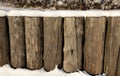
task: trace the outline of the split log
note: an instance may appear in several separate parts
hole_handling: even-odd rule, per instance
[[[32,69],[38,69],[42,68],[42,60],[43,46],[43,30],[42,19],[40,18],[35,17],[37,18],[34,17],[25,17],[25,30],[26,44],[26,49],[27,63],[27,68]]]
[[[0,66],[5,65],[3,64],[8,64],[9,62],[9,44],[8,35],[7,26],[8,28],[7,24],[6,17],[0,17]]]
[[[81,67],[82,61],[81,63],[82,55],[82,43],[83,27],[82,23],[83,24],[82,18],[75,18],[77,19],[73,18],[65,18],[64,21],[64,58],[63,67],[66,72],[74,72],[78,70],[79,69],[81,69],[82,65]]]
[[[49,71],[54,69],[55,67],[55,65],[61,65],[62,63],[62,18],[55,18],[45,17],[47,18],[43,18],[44,26],[44,66],[45,70]]]
[[[7,18],[9,19],[9,27],[10,39],[10,43],[11,57],[11,64],[14,68],[25,67],[26,64],[25,63],[26,58],[25,57],[25,53],[26,55],[25,50],[25,33],[24,22],[24,18],[23,17],[19,17],[15,16],[17,17],[12,16]]]
[[[104,72],[109,76],[115,76],[117,64],[117,60],[119,51],[120,43],[120,18],[114,17],[110,18],[112,17],[108,18],[108,22],[107,31],[106,39],[105,54],[104,68]]]
[[[105,31],[106,22],[105,17],[92,17],[94,18],[90,17],[87,17],[85,21],[85,39],[84,54],[84,68],[88,73],[93,74],[93,75],[102,73],[103,66],[103,62],[104,48]]]

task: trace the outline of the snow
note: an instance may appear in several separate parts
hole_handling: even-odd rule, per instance
[[[17,68],[19,69],[14,69],[9,66],[9,65],[5,65],[2,67],[0,67],[0,76],[91,76],[89,75],[88,74],[84,72],[84,73],[80,71],[78,72],[70,73],[66,73],[62,70],[60,70],[56,68],[52,71],[48,72],[46,72],[43,68],[39,70],[33,70],[23,69]]]
[[[4,15],[9,16],[24,16],[39,17],[99,17],[108,16],[106,17],[110,16],[111,18],[111,16],[118,17],[120,16],[120,10],[108,10],[110,11],[106,10],[41,10],[33,9],[35,10],[31,9],[27,9],[13,8],[0,7],[0,16],[6,16]]]

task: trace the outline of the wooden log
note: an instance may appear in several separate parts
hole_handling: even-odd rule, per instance
[[[106,39],[105,54],[104,68],[104,72],[109,76],[115,76],[116,71],[118,54],[120,45],[120,18],[114,17],[110,18],[112,17],[108,18],[107,34],[106,37],[107,35]]]
[[[36,18],[34,17],[25,17],[25,30],[26,44],[26,48],[27,62],[27,68],[32,69],[38,69],[42,68],[42,60],[43,46],[43,30],[42,19],[37,17]]]
[[[103,62],[104,48],[105,31],[106,22],[105,17],[87,17],[85,21],[85,39],[84,54],[84,68],[88,73],[93,74],[93,75],[102,73],[103,66]]]
[[[75,18],[77,19],[73,18],[65,18],[64,21],[64,58],[63,67],[66,72],[74,72],[78,70],[79,69],[81,69],[82,65],[81,67],[82,61],[81,63],[82,55],[82,44],[83,30],[83,23],[82,18]]]
[[[61,65],[62,61],[62,18],[53,18],[47,17],[43,19],[44,25],[44,66],[45,70],[49,71],[54,69],[55,67],[55,65]]]
[[[0,17],[0,66],[5,65],[3,64],[8,64],[9,62],[9,46],[8,33],[7,28],[6,17]]]
[[[120,76],[120,46],[119,48],[118,59],[117,63],[116,74],[115,76]]]
[[[78,18],[76,18],[75,21],[75,27],[76,31],[77,43],[77,50],[78,58],[77,56],[78,62],[78,69],[82,69],[83,64],[82,66],[83,61],[82,63],[82,59],[83,45],[83,37],[84,31],[83,18],[81,17]],[[68,26],[69,26],[69,25],[68,24]]]
[[[23,17],[11,16],[12,17],[8,17],[9,21],[9,27],[10,39],[10,43],[11,57],[11,64],[14,68],[25,67],[26,64],[25,63],[26,58],[25,57],[25,33],[24,22],[24,18]]]

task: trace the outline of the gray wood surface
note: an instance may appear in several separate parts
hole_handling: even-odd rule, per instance
[[[85,39],[84,54],[84,68],[88,73],[92,74],[96,75],[94,74],[98,74],[102,73],[103,66],[103,62],[104,48],[105,31],[106,21],[105,17],[87,17],[85,21]]]
[[[43,58],[44,62],[44,66],[45,70],[49,71],[54,69],[56,65],[61,65],[62,61],[62,18],[55,18],[49,17],[45,17],[44,19],[43,17],[44,29],[44,60]]]
[[[71,17],[67,18],[64,18],[64,60],[63,65],[64,71],[69,72],[74,72],[78,70],[79,69],[81,69],[82,61],[81,62],[82,56],[82,39],[83,35],[82,37],[83,32],[82,19],[83,18],[72,18],[74,17],[70,18]]]
[[[108,22],[107,31],[106,39],[105,54],[104,68],[104,72],[109,76],[115,76],[117,64],[117,60],[119,51],[120,43],[120,18],[114,17],[110,18],[112,17],[108,18]]]
[[[10,16],[12,17],[8,17],[9,21],[9,27],[10,41],[10,48],[11,52],[10,50],[11,54],[10,57],[11,55],[11,64],[14,68],[25,67],[26,63],[25,65],[26,62],[24,61],[26,60],[25,53],[25,33],[24,18],[22,17],[18,17]]]
[[[43,46],[43,29],[42,18],[34,17],[25,17],[25,36],[26,40],[25,38],[26,42],[26,50],[27,64],[27,68],[32,69],[38,69],[42,68],[42,64],[43,66],[42,61]]]
[[[6,17],[0,17],[0,66],[5,65],[3,64],[8,64],[9,62],[9,46],[8,33],[8,29],[7,28],[8,26],[6,22]]]

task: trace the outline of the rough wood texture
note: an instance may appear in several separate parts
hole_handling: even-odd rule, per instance
[[[44,68],[48,71],[53,70],[55,67],[55,65],[60,65],[62,62],[62,18],[54,18],[50,17],[52,18],[47,17],[43,19],[44,25]]]
[[[93,74],[98,74],[102,73],[103,64],[103,60],[104,46],[105,29],[106,21],[104,17],[96,17],[90,18],[92,17],[87,17],[85,23],[85,39],[84,54],[84,68],[88,73]]]
[[[6,17],[0,17],[0,66],[5,65],[3,64],[8,64],[9,62],[9,43],[8,40],[9,42],[8,37],[8,32],[7,28]]]
[[[118,55],[119,53],[118,58],[116,71],[116,75],[114,76],[120,76],[120,46],[119,49],[119,51]]]
[[[25,56],[25,34],[23,33],[25,33],[24,29],[25,31],[24,26],[24,18],[22,17],[8,17],[9,21],[9,27],[10,39],[10,43],[11,57],[11,65],[16,68],[21,67],[25,67],[25,59],[26,61]]]
[[[29,17],[25,17],[25,29],[26,43],[26,48],[27,62],[27,68],[34,69],[38,69],[42,68],[42,60],[43,46],[43,30],[42,19],[41,18]]]
[[[81,69],[81,65],[82,61],[81,63],[82,53],[82,39],[83,29],[82,22],[82,18],[75,18],[77,19],[73,18],[65,18],[64,21],[64,60],[63,67],[66,72],[74,72],[78,70],[79,69]]]
[[[107,34],[106,37],[107,35],[106,39],[105,54],[104,68],[104,72],[109,76],[115,76],[117,61],[118,55],[120,44],[120,18],[119,18],[111,17],[113,18],[108,18]]]
[[[84,31],[83,18],[79,17],[80,18],[76,18],[75,23],[76,34],[77,40],[77,50],[78,58],[77,56],[78,62],[78,69],[82,69],[82,65],[83,67],[82,62],[82,58],[83,44],[83,37]],[[69,25],[68,24],[68,26],[69,26]]]

